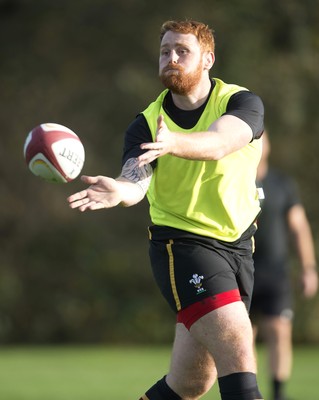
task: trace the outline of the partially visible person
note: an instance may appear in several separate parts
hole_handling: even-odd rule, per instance
[[[245,88],[209,76],[214,63],[214,38],[211,30],[205,23],[186,21],[168,21],[161,26],[160,37],[159,75],[165,89],[128,127],[125,138],[121,175],[115,179],[105,176],[81,177],[88,187],[68,198],[70,207],[83,211],[110,208],[120,205],[132,206],[148,196],[152,224],[149,228],[150,258],[154,277],[161,292],[176,315],[176,331],[169,371],[141,396],[141,400],[199,400],[217,380],[222,400],[258,400],[263,398],[258,388],[256,376],[256,363],[253,347],[253,333],[248,313],[253,285],[253,237],[260,208],[256,185],[256,173],[261,154],[264,107],[260,98]]]
[[[292,366],[292,336],[293,310],[290,258],[290,241],[292,236],[301,268],[300,275],[300,281],[303,295],[307,298],[313,297],[317,293],[318,281],[314,245],[310,225],[304,208],[300,200],[296,183],[292,178],[269,166],[270,143],[268,134],[264,131],[263,140],[263,153],[257,172],[258,187],[262,187],[265,197],[262,203],[262,212],[258,220],[258,229],[255,235],[256,246],[254,255],[255,269],[255,281],[250,314],[253,322],[255,338],[260,331],[261,338],[265,341],[269,357],[269,365],[272,382],[272,400],[285,400],[285,384],[290,377]]]

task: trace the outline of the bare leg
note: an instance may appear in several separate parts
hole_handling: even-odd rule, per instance
[[[290,377],[292,365],[292,322],[288,318],[280,317],[270,317],[263,320],[263,332],[269,351],[269,362],[271,375],[275,378],[281,381],[285,381]]]
[[[217,374],[214,361],[210,353],[195,339],[191,335],[183,324],[178,323],[176,326],[176,334],[172,354],[170,370],[166,378],[167,384],[177,393],[181,396],[183,400],[197,400],[211,388],[216,380]]]
[[[244,305],[242,302],[235,302],[222,307],[207,314],[193,324],[190,330],[191,334],[207,348],[212,355],[215,361],[219,377],[238,372],[249,372],[256,373],[256,362],[253,347],[253,335],[251,323]]]
[[[242,302],[235,302],[222,307],[207,314],[194,323],[189,331],[181,324],[177,324],[171,364],[169,373],[166,378],[167,384],[184,400],[197,400],[211,388],[216,379],[216,366],[219,377],[227,376],[239,372],[247,372],[256,373],[256,364],[253,346],[253,340],[252,327],[245,307]]]

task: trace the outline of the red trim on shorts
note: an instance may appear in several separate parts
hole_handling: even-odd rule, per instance
[[[189,330],[193,323],[195,322],[203,316],[208,313],[223,306],[234,302],[241,301],[240,293],[238,289],[234,289],[229,291],[225,292],[209,297],[203,299],[181,310],[177,314],[177,322],[183,323],[188,330]]]

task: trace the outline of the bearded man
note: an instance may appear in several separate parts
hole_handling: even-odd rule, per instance
[[[176,331],[169,372],[142,395],[141,400],[197,400],[207,392],[217,379],[222,400],[251,400],[262,399],[257,383],[251,323],[248,315],[253,287],[253,236],[256,230],[256,219],[261,209],[255,184],[257,167],[261,154],[261,136],[263,132],[263,104],[260,98],[245,88],[209,76],[214,63],[214,37],[211,29],[200,21],[166,21],[161,27],[160,38],[159,76],[166,89],[128,127],[125,137],[122,173],[115,179],[104,176],[83,176],[82,180],[90,187],[68,197],[69,206],[83,211],[134,205],[147,196],[152,224],[149,228],[150,257],[153,274],[161,292],[176,315]]]

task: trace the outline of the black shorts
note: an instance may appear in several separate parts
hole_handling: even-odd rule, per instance
[[[284,266],[273,273],[268,264],[268,269],[264,268],[265,272],[263,273],[256,273],[255,283],[250,313],[251,317],[253,321],[257,320],[260,316],[266,316],[270,317],[279,316],[283,316],[289,319],[293,318],[293,303],[291,283],[288,275],[286,272],[286,267]]]
[[[252,237],[255,231],[255,227],[253,224],[238,241],[229,243],[197,235],[176,229],[167,227],[151,226],[149,230],[150,234],[150,248],[149,252],[153,273],[160,290],[172,309],[177,312],[196,303],[223,293],[233,293],[235,290],[240,293],[239,297],[249,310],[252,294],[254,269],[252,255]]]

